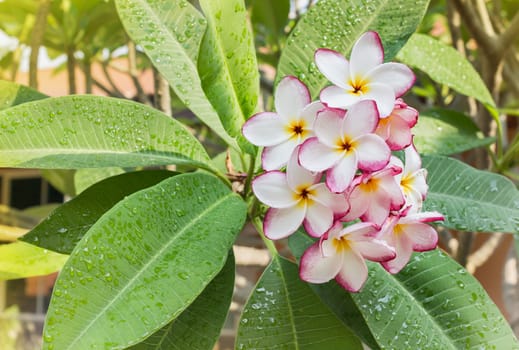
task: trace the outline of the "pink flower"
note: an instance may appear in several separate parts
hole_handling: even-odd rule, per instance
[[[375,133],[385,140],[391,150],[401,150],[408,146],[412,143],[412,139],[411,128],[416,125],[418,118],[418,111],[404,103],[402,99],[397,99],[393,110],[389,116],[381,117]]]
[[[314,126],[316,137],[310,138],[301,146],[299,160],[302,166],[311,171],[321,172],[326,170],[326,184],[331,191],[338,193],[345,191],[350,184],[358,169],[369,171],[378,171],[388,163],[390,156],[390,150],[386,143],[377,135],[373,134],[379,119],[378,113],[374,100],[364,100],[352,106],[344,116],[344,110],[332,109],[326,109],[318,113]]]
[[[242,132],[245,138],[255,145],[265,147],[262,154],[262,165],[265,170],[276,170],[285,166],[295,147],[313,135],[313,125],[317,112],[325,107],[319,102],[311,102],[310,94],[306,86],[299,80],[292,76],[287,76],[281,80],[275,93],[275,104],[276,112],[261,112],[253,116],[243,125]]]
[[[395,251],[383,241],[374,238],[378,231],[374,224],[368,223],[356,223],[343,229],[341,222],[336,222],[330,230],[321,241],[315,243],[306,250],[301,258],[300,265],[300,279],[312,283],[325,283],[334,278],[344,288],[349,291],[355,292],[360,290],[368,276],[368,270],[364,259],[380,262],[395,258]]]
[[[400,185],[404,194],[406,201],[405,207],[410,206],[414,206],[416,211],[420,211],[427,194],[428,186],[426,182],[427,170],[421,167],[421,159],[413,144],[404,149],[405,157],[405,165],[403,166],[401,161],[397,159],[394,163],[397,166],[403,167],[402,173],[396,175],[396,179]]]
[[[320,183],[321,173],[312,173],[298,165],[297,158],[299,147],[296,147],[287,165],[286,173],[278,171],[269,171],[255,178],[252,184],[253,191],[260,201],[271,207],[267,212],[264,221],[264,231],[266,236],[271,239],[280,239],[286,237],[295,232],[302,223],[310,235],[318,237],[325,233],[332,225],[335,217],[343,216],[348,209],[348,204],[344,196],[332,193],[327,188],[324,183]]]
[[[429,222],[443,220],[443,216],[437,212],[416,212],[411,206],[409,208],[398,214],[390,217],[383,226],[378,237],[384,240],[396,250],[396,257],[392,260],[382,262],[382,266],[389,272],[393,274],[397,273],[406,265],[410,258],[413,251],[419,252],[431,250],[437,246],[438,238],[437,233],[434,228],[427,224]]]
[[[320,49],[315,52],[314,58],[318,68],[324,76],[334,84],[322,90],[320,96],[321,101],[328,106],[334,108],[348,108],[358,101],[369,99],[375,100],[381,115],[386,116],[390,114],[393,109],[395,98],[401,96],[411,87],[415,80],[413,72],[405,65],[398,63],[384,63],[384,53],[379,35],[375,32],[369,31],[362,35],[354,45],[351,52],[350,62],[341,54],[335,51],[327,49]]]
[[[380,227],[389,216],[390,211],[401,209],[405,202],[403,194],[395,175],[400,174],[402,169],[391,164],[380,171],[360,175],[353,180],[351,188],[347,197],[350,204],[350,211],[340,221],[351,221],[359,217],[364,221],[368,221],[373,223]]]

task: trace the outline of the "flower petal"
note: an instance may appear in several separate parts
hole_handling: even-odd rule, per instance
[[[288,237],[298,229],[303,222],[306,210],[304,206],[297,205],[293,207],[280,209],[270,208],[265,215],[263,226],[264,232],[266,237],[272,240],[276,240]]]
[[[390,85],[393,89],[396,97],[402,96],[414,84],[416,77],[410,68],[401,63],[389,62],[390,63],[385,63],[376,67],[367,74],[372,81],[379,83]]]
[[[306,126],[305,130],[312,130],[313,132],[314,127],[314,123],[318,113],[322,110],[326,108],[326,106],[319,101],[315,101],[307,105],[302,111],[300,115],[300,118],[305,121]],[[305,139],[312,136],[310,132],[310,136],[306,137]]]
[[[377,66],[383,63],[384,57],[384,53],[379,34],[373,31],[368,31],[361,36],[353,46],[350,57],[350,73],[351,77],[356,77],[361,78],[365,76],[367,72],[368,72]]]
[[[305,251],[300,260],[300,270],[299,275],[302,280],[312,283],[324,283],[329,281],[336,276],[341,268],[342,262],[342,255],[336,254],[327,257],[323,257],[321,250],[319,246],[319,242],[316,242]]]
[[[363,170],[373,172],[381,169],[387,165],[390,159],[391,152],[384,140],[375,134],[367,134],[355,139],[356,146],[355,149],[358,159],[358,167]]]
[[[338,141],[342,140],[342,127],[344,120],[344,110],[327,108],[321,111],[318,115],[315,121],[314,126],[314,132],[319,140],[319,142],[333,149],[337,147]]]
[[[252,189],[257,198],[263,203],[271,207],[278,208],[287,208],[295,205],[299,200],[290,189],[287,181],[286,174],[279,171],[270,171],[256,177],[252,183]]]
[[[261,156],[263,169],[267,171],[276,170],[280,169],[286,165],[292,153],[299,143],[298,138],[291,138],[279,144],[264,148]]]
[[[242,128],[242,132],[245,138],[253,144],[259,146],[271,146],[276,145],[290,138],[290,134],[285,126],[283,119],[278,114],[270,112],[262,112],[256,114],[246,121]]]
[[[412,246],[412,242],[404,235],[400,235],[393,241],[396,252],[396,256],[394,259],[380,263],[389,273],[394,274],[398,273],[409,261],[413,251]]]
[[[333,50],[323,48],[315,51],[314,58],[316,65],[322,74],[330,81],[334,84],[342,88],[347,88],[347,84],[350,79],[350,65],[347,59],[341,54]]]
[[[298,157],[299,153],[299,150],[301,146],[297,146],[294,150],[288,162],[286,172],[287,181],[288,185],[292,191],[296,192],[300,191],[302,187],[306,188],[311,186],[319,181],[321,177],[321,173],[313,173],[299,165]]]
[[[366,193],[363,191],[357,186],[349,193],[348,200],[350,204],[350,209],[347,214],[340,220],[346,222],[354,220],[361,216],[368,210],[371,199],[370,193]]]
[[[320,91],[320,99],[322,103],[331,108],[347,108],[359,101],[360,101],[363,96],[350,93],[348,89],[336,86],[329,86]],[[391,90],[390,88],[387,89]]]
[[[409,147],[405,148],[404,152],[405,156],[405,162],[404,173],[409,174],[414,172],[420,169],[421,167],[421,159],[416,149],[412,143]]]
[[[413,251],[427,251],[436,248],[438,241],[438,236],[436,230],[432,227],[426,224],[422,223],[417,223],[415,224],[401,225],[403,230],[407,237],[412,243]]]
[[[361,217],[363,221],[371,222],[375,224],[380,227],[384,222],[388,218],[390,210],[390,198],[386,195],[378,193],[376,195],[372,195],[370,200],[369,205],[365,213]]]
[[[336,278],[337,282],[345,289],[352,292],[356,292],[360,290],[365,282],[367,278],[368,274],[368,270],[366,264],[364,260],[360,254],[352,250],[347,250],[343,252],[343,262],[340,270]]]
[[[379,112],[380,118],[384,118],[388,116],[392,111],[394,107],[395,98],[395,94],[393,90],[390,85],[379,83],[371,82],[366,85],[367,92],[361,96],[363,100],[372,100],[376,101],[377,107]]]
[[[379,119],[379,115],[375,101],[371,100],[364,100],[358,102],[349,109],[345,117],[343,125],[342,133],[354,138],[374,131],[377,126]]]
[[[317,137],[306,140],[301,146],[299,154],[299,163],[305,168],[311,171],[321,172],[330,168],[336,164],[343,156],[343,152],[337,152],[324,145],[318,141]]]
[[[349,210],[349,205],[344,195],[330,192],[326,185],[324,183],[320,183],[313,186],[311,190],[315,193],[309,198],[331,209],[336,216],[341,217]]]
[[[391,150],[401,150],[409,146],[412,142],[412,136],[411,129],[407,123],[403,120],[397,117],[390,117],[391,119],[389,123],[389,135],[386,140],[386,144],[387,143]]]
[[[357,157],[356,152],[351,152],[345,155],[337,164],[327,171],[326,176],[326,184],[331,191],[336,193],[340,193],[345,191],[351,183],[355,174],[357,170]]]
[[[354,249],[360,253],[364,258],[372,261],[381,262],[389,260],[394,259],[396,255],[396,253],[393,247],[391,247],[384,241],[376,239],[370,240],[355,242]]]
[[[293,118],[300,115],[305,106],[311,102],[310,94],[306,86],[297,78],[293,76],[287,76],[280,81],[275,92],[275,109],[278,114],[286,118]]]
[[[308,202],[307,207],[306,216],[304,221],[304,225],[305,229],[310,236],[317,237],[321,237],[325,232],[329,230],[333,223],[333,217],[334,219],[333,211],[329,208],[317,202],[309,203]]]

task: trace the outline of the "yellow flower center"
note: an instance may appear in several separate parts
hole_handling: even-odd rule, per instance
[[[367,83],[367,82],[362,79],[358,78],[349,81],[348,84],[352,87],[352,91],[350,91],[351,94],[358,95],[362,95],[368,92]]]
[[[413,177],[411,176],[403,176],[401,180],[400,184],[404,192],[404,194],[408,194],[408,193],[412,192]]]
[[[342,237],[333,239],[332,244],[336,251],[337,252],[339,253],[351,249],[350,242],[345,236]]]
[[[379,186],[380,180],[375,178],[371,178],[365,182],[362,182],[359,186],[362,191],[367,192],[376,192]]]
[[[303,138],[307,135],[308,131],[305,120],[292,120],[287,127],[287,131],[291,136],[290,135],[291,138],[299,136]]]
[[[310,205],[313,201],[310,197],[315,195],[315,190],[308,188],[312,185],[302,185],[298,187],[294,193],[294,198],[299,201],[297,205]]]
[[[336,142],[337,147],[338,151],[343,152],[341,151],[346,151],[346,153],[352,152],[355,147],[355,143],[350,141],[349,139],[338,139]]]

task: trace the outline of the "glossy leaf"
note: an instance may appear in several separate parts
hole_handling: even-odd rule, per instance
[[[232,254],[228,256],[227,262],[222,270],[207,286],[194,302],[173,321],[140,343],[130,348],[132,350],[182,350],[186,349],[193,350],[212,350],[219,336],[230,306],[234,287],[235,265],[234,257]]]
[[[272,52],[262,54],[264,55],[273,54],[271,55],[279,54],[283,42],[285,38],[285,28],[287,25],[289,19],[290,7],[290,0],[251,0],[251,22],[259,45],[268,47]]]
[[[255,112],[259,94],[259,75],[252,33],[250,32],[244,0],[201,0],[200,4],[207,20],[207,30],[202,40],[198,62],[198,68],[204,90],[207,97],[217,111],[225,129],[231,136],[237,139],[241,147],[254,155],[254,147],[242,136],[241,129],[244,122]]]
[[[442,43],[435,39],[427,35],[417,33],[412,36],[407,43],[398,54],[397,58],[407,65],[420,69],[427,74],[435,81],[439,83],[444,84],[465,95],[473,97],[486,104],[495,107],[495,104],[486,86],[479,75],[470,62],[466,59],[456,50],[452,47]]]
[[[361,292],[350,294],[381,348],[398,349],[519,349],[519,344],[507,322],[477,280],[458,264],[438,249],[429,252],[414,254],[410,262],[399,274],[393,275],[386,272],[380,264],[368,262],[369,268],[369,277]],[[300,235],[294,238],[307,243],[297,246],[307,246],[313,242],[308,236]],[[329,297],[330,293],[321,293],[328,285],[322,285],[322,289],[318,289],[318,293],[325,297]],[[343,290],[344,295],[349,293]]]
[[[441,224],[448,227],[464,231],[483,232],[500,232],[519,233],[519,193],[513,183],[503,176],[489,172],[475,169],[460,161],[450,158],[438,156],[424,156],[421,163],[428,171],[428,177],[429,193],[424,204],[425,210],[437,211],[445,215],[445,221]]]
[[[140,0],[116,0],[117,10],[125,29],[132,40],[139,44],[161,74],[169,83],[177,95],[187,107],[229,145],[237,147],[236,142],[225,130],[216,111],[205,95],[197,69],[198,54],[201,41],[207,26],[205,18],[186,0],[164,1]]]
[[[124,169],[116,167],[106,167],[104,168],[87,168],[79,169],[75,171],[73,181],[76,192],[79,194],[89,187],[102,180],[110,177],[124,173]]]
[[[127,196],[138,191],[154,185],[176,174],[168,171],[150,171],[128,173],[108,178],[92,186],[74,198],[59,207],[20,240],[61,253],[70,254],[81,239],[98,220],[104,214],[116,204]]]
[[[22,242],[15,242],[8,244],[0,245],[0,280],[15,279],[49,274],[58,271],[64,264],[69,256],[56,253]]]
[[[74,181],[76,170],[66,169],[42,169],[40,172],[42,177],[61,193],[72,197],[76,195],[76,191]]]
[[[246,206],[239,196],[233,193],[217,178],[201,173],[191,173],[168,178],[157,185],[130,195],[118,203],[96,222],[76,247],[56,282],[44,330],[44,349],[122,348],[138,343],[174,319],[191,304],[223,267],[236,236],[242,227],[246,214]]]
[[[8,81],[0,80],[0,110],[1,110],[20,104],[27,102],[43,99],[49,97],[33,89]]]
[[[7,167],[40,168],[86,168],[112,166],[127,167],[172,164],[186,164],[204,167],[209,167],[209,157],[202,146],[181,123],[150,107],[135,102],[105,97],[85,95],[53,98],[23,104],[0,112],[0,166]]]
[[[417,125],[412,129],[415,136],[413,140],[418,151],[423,154],[434,154],[449,155],[463,152],[475,148],[489,145],[495,140],[492,138],[484,137],[482,133],[474,122],[467,116],[453,110],[436,108],[420,113]]]
[[[335,316],[327,307],[323,305],[307,284],[300,280],[296,264],[276,255],[264,272],[249,299],[243,311],[239,325],[236,343],[236,349],[313,349],[317,350],[326,349],[362,349],[361,343]]]
[[[309,88],[312,96],[316,97],[321,89],[330,83],[318,70],[314,62],[314,51],[319,48],[329,48],[347,55],[360,35],[369,30],[377,31],[380,35],[384,46],[386,60],[391,60],[406,42],[421,21],[429,4],[429,0],[374,0],[370,1],[330,0],[321,0],[314,5],[299,21],[289,37],[279,62],[276,81],[287,75],[294,75],[301,79]],[[405,15],[401,12],[405,7]]]

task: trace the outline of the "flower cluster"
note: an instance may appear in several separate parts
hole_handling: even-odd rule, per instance
[[[253,144],[263,146],[262,165],[265,172],[254,179],[252,187],[257,198],[269,207],[264,219],[264,234],[271,239],[282,239],[294,233],[302,224],[309,235],[319,239],[303,253],[300,264],[300,278],[311,283],[323,283],[335,278],[338,283],[349,291],[360,291],[368,275],[365,259],[378,262],[390,273],[397,273],[407,264],[413,251],[433,250],[437,244],[437,232],[426,223],[444,219],[438,212],[422,212],[422,205],[427,193],[426,170],[421,167],[421,160],[413,144],[412,128],[417,122],[418,112],[399,98],[414,84],[415,76],[408,67],[399,63],[383,63],[383,49],[377,32],[367,32],[354,44],[349,61],[340,53],[327,49],[320,49],[315,52],[315,63],[323,75],[334,84],[321,90],[320,101],[312,102],[308,88],[294,76],[288,76],[281,80],[275,92],[275,112],[262,112],[251,117],[242,128],[243,134]],[[402,151],[405,156],[404,163],[391,152]]]

